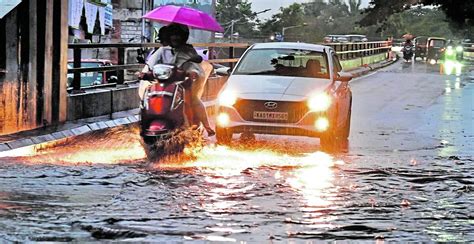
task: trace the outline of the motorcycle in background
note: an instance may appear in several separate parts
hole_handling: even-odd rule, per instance
[[[408,44],[404,46],[402,50],[404,60],[406,61],[404,62],[411,62],[412,59],[414,54],[414,46],[412,45],[408,45]]]

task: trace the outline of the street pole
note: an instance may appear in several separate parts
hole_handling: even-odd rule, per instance
[[[145,24],[146,26],[145,20],[146,19],[142,18],[142,23],[141,38],[140,38],[142,43],[146,42],[145,41]],[[142,16],[146,14],[145,11],[146,13],[146,1],[148,0],[142,0]]]
[[[233,43],[234,30],[234,26],[236,22],[237,21],[233,20],[231,22],[231,31],[230,42]]]
[[[300,25],[291,26],[287,27],[283,27],[282,30],[282,35],[284,41],[285,39],[285,31],[288,29],[297,28],[307,26],[307,23],[304,23]]]
[[[233,40],[234,30],[234,25],[238,22],[244,18],[245,17],[241,17],[241,18],[235,20],[231,20],[230,23],[231,32],[230,37],[230,41],[232,44]],[[254,16],[270,11],[272,9],[265,9],[265,10],[255,13],[254,12]],[[227,24],[229,24],[228,22]]]

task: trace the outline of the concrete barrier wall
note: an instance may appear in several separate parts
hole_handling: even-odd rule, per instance
[[[116,112],[124,111],[138,108],[140,100],[138,96],[138,86],[136,85],[121,88],[99,89],[80,94],[72,94],[68,96],[68,109],[67,120],[70,121],[80,119],[107,115]],[[218,93],[227,80],[227,77],[210,77],[203,94],[203,100],[206,101],[212,100],[216,98]]]
[[[365,65],[377,63],[388,59],[388,55],[387,53],[383,53],[381,54],[375,55],[348,60],[344,60],[340,62],[344,70],[349,70],[357,68]]]
[[[116,112],[134,109],[139,107],[138,86],[130,86],[130,87],[96,90],[81,94],[72,94],[68,96],[68,110],[67,119],[68,121],[99,116],[106,115]]]

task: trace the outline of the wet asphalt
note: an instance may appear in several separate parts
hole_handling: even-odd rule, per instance
[[[439,74],[439,67],[419,62],[414,64],[400,62],[352,81],[353,100],[352,123],[349,149],[347,153],[328,154],[321,152],[318,139],[300,137],[258,136],[256,141],[248,143],[237,141],[230,147],[215,146],[212,141],[189,157],[184,156],[172,158],[159,162],[147,162],[140,146],[136,127],[124,127],[80,137],[73,141],[36,153],[24,151],[15,156],[0,158],[0,241],[145,241],[180,242],[185,241],[214,242],[218,241],[260,243],[332,240],[383,242],[399,241],[446,242],[472,242],[474,238],[474,161],[474,70],[467,64],[461,76]]]

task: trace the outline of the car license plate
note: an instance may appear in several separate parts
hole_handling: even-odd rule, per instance
[[[254,111],[253,116],[254,119],[265,120],[286,121],[287,119],[288,121],[288,113],[280,112],[268,112]]]

